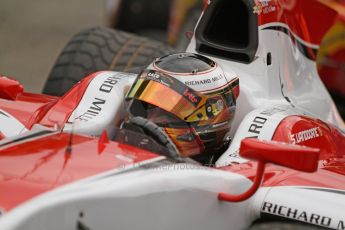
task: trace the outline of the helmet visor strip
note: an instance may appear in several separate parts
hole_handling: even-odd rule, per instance
[[[230,107],[234,101],[231,91],[231,84],[229,84],[222,89],[223,93],[223,96],[211,94],[207,95],[202,94],[190,88],[175,78],[160,72],[153,70],[145,70],[140,74],[127,95],[126,99],[137,99],[159,107],[183,120],[187,122],[191,122],[206,121],[213,118],[223,111]]]

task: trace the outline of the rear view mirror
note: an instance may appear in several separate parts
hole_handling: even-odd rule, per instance
[[[252,186],[249,190],[241,194],[236,194],[236,195],[224,193],[219,193],[218,198],[220,200],[231,202],[239,202],[247,199],[255,193],[261,184],[264,173],[265,165],[267,163],[271,163],[287,167],[293,169],[305,172],[314,172],[317,170],[318,166],[320,151],[319,149],[279,142],[262,140],[252,138],[248,138],[241,141],[240,154],[241,157],[253,160],[258,161],[257,174]]]
[[[281,142],[260,140],[251,138],[247,138],[241,142],[240,151],[240,156],[245,158],[266,163],[271,163],[287,167],[293,169],[305,172],[314,172],[317,170],[320,150],[318,149],[303,146],[299,145],[289,144]]]

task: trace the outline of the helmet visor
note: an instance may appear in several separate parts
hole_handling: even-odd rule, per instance
[[[173,77],[154,70],[144,70],[138,77],[127,95],[126,99],[135,99],[149,103],[173,114],[180,119],[186,122],[193,122],[206,121],[212,119],[224,110],[233,105],[234,101],[230,83],[229,86],[222,89],[226,93],[222,92],[223,97],[219,96],[215,97],[202,94],[192,89]]]

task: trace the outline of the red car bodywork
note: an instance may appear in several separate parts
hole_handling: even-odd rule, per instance
[[[101,138],[76,135],[52,131],[20,142],[0,147],[0,188],[0,201],[2,208],[8,211],[25,201],[62,185],[107,171],[124,167],[160,157],[158,155],[130,146],[110,141],[104,143],[104,148],[100,149]],[[345,165],[342,151],[345,147],[345,136],[335,128],[319,120],[300,116],[290,116],[281,122],[274,135],[273,140],[288,143],[295,143],[291,136],[302,131],[317,127],[318,137],[296,143],[320,149],[321,153],[318,173],[313,174],[303,173],[280,166],[268,165],[264,177],[263,186],[298,185],[310,185],[328,188],[345,189],[345,185],[339,178],[340,174],[345,175]],[[67,96],[60,98],[43,95],[24,93],[19,86],[14,88],[9,94],[17,96],[1,100],[0,108],[9,112],[24,124],[29,129],[36,123],[51,127],[56,123],[61,124],[67,121],[72,111],[77,105],[93,74],[77,85],[67,94],[76,100],[66,100]],[[256,177],[256,162],[250,162],[243,164],[228,166],[219,169],[241,174],[252,180]],[[71,141],[71,154],[67,150],[68,142]],[[275,154],[280,154],[278,149]],[[4,79],[5,83],[10,80]]]
[[[6,99],[1,101],[0,108],[8,112],[22,123],[27,129],[31,129],[33,125],[40,124],[49,127],[54,127],[56,124],[61,126],[65,124],[72,112],[78,105],[89,83],[97,73],[97,72],[87,77],[83,80],[82,84],[78,84],[69,91],[68,96],[66,95],[61,98],[47,95],[28,93],[23,91],[23,86],[18,81],[7,78],[0,78],[0,85],[4,93],[0,94],[1,98]]]

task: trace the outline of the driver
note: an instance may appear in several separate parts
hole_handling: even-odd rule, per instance
[[[131,118],[139,118],[144,121],[159,127],[166,135],[170,140],[180,157],[190,157],[204,164],[212,164],[226,149],[230,143],[229,133],[235,113],[236,105],[236,99],[239,93],[239,81],[234,72],[227,71],[225,74],[221,67],[215,62],[206,57],[196,54],[186,53],[173,54],[157,59],[151,64],[137,77],[127,95],[126,100],[129,113]]]

